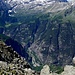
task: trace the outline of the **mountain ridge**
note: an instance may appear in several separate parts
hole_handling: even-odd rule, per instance
[[[18,11],[19,10],[24,10],[25,15],[26,14],[30,12],[31,13],[43,12],[42,13],[46,11],[48,11],[45,9],[50,8],[48,9],[49,11],[50,12],[52,12],[52,10],[50,10],[49,9],[54,9],[52,8],[58,6],[58,8],[54,10],[59,10],[57,11],[62,10],[62,9],[64,6],[66,10],[68,8],[70,7],[68,6],[72,4],[68,4],[69,3],[65,0],[52,0],[54,1],[50,0],[46,0],[48,1],[44,0],[45,1],[40,0],[41,1],[37,0],[35,0],[29,1],[31,0],[23,1],[25,0],[20,1],[16,1],[12,0],[13,1],[8,1],[8,4],[9,2],[11,6],[17,5],[16,6],[12,11],[15,11],[16,14]],[[58,4],[55,6],[53,5]],[[61,6],[61,9],[60,8]]]

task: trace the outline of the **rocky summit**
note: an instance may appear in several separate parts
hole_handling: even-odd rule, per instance
[[[18,53],[14,51],[12,47],[7,45],[1,40],[0,43],[0,75],[40,75],[37,73],[33,70],[32,70],[30,66],[25,59],[26,58],[24,58],[19,55],[18,54]]]

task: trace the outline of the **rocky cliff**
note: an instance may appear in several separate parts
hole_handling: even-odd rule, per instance
[[[2,74],[7,75],[33,75],[31,74],[35,75],[39,75],[39,74],[35,72],[35,71],[31,69],[31,67],[27,61],[26,62],[25,58],[21,57],[16,51],[14,51],[12,47],[7,45],[1,40],[0,41],[0,75],[4,75]]]

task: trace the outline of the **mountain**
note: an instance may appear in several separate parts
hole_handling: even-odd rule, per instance
[[[67,7],[68,8],[69,7],[67,1],[68,0],[20,0],[22,1],[14,0],[10,1],[8,0],[8,4],[9,2],[12,7],[16,5],[16,7],[12,10],[16,12],[14,13],[18,13],[18,10],[25,10],[20,12],[22,13],[21,16],[24,12],[25,14],[34,13],[32,14],[39,12],[37,13],[41,12],[45,12],[46,11],[50,12],[54,9],[52,8],[59,7],[54,11],[57,11],[65,9]],[[61,4],[61,2],[62,2],[62,3]],[[63,7],[64,7],[64,8],[63,9]]]
[[[7,1],[5,4],[7,3],[10,4],[10,7],[13,7],[11,11],[10,10],[11,14],[7,13],[10,15],[7,17],[12,17],[8,19],[10,20],[8,21],[4,20],[4,25],[4,29],[2,33],[12,38],[20,43],[24,49],[32,58],[32,62],[35,67],[38,66],[43,65],[41,64],[58,65],[63,66],[67,64],[72,64],[72,59],[75,55],[75,33],[75,14],[75,10],[74,5],[66,1],[64,2],[57,0],[49,0],[45,1],[31,0],[27,0],[25,1]],[[11,18],[15,18],[17,20],[15,20]],[[2,19],[4,17],[1,17],[1,21]],[[0,24],[2,25],[2,23]]]

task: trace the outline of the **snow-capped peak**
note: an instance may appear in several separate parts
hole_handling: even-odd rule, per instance
[[[75,0],[66,0],[73,5],[75,4]]]
[[[15,12],[19,12],[16,10],[23,10],[25,14],[26,13],[31,13],[44,12],[54,12],[62,10],[69,8],[69,6],[67,2],[67,0],[8,0],[8,2],[12,7],[16,5],[17,6],[13,9]]]

